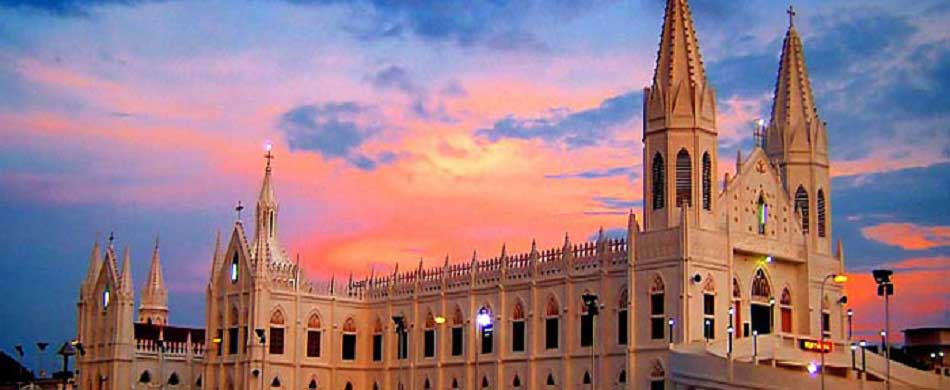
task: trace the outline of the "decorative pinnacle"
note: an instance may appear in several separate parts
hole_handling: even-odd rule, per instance
[[[109,247],[112,247],[115,238],[114,233],[114,231],[110,231],[110,234],[108,238],[109,243]]]

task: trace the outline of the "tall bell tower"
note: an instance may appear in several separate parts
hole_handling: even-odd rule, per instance
[[[690,10],[686,0],[667,0],[657,60],[652,86],[644,89],[643,141],[644,145],[644,208],[645,230],[655,230],[680,225],[682,210],[688,210],[687,217],[694,226],[711,227],[715,221],[714,213],[716,200],[714,180],[717,170],[717,143],[715,91],[707,82]]]

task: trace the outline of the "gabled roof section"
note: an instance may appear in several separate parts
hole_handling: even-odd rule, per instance
[[[706,83],[706,78],[703,64],[689,6],[686,0],[668,0],[667,2],[654,77],[654,86],[658,86],[664,90],[671,90],[684,81],[688,81],[688,85],[695,88]]]

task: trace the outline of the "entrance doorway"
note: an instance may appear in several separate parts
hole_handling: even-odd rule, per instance
[[[753,303],[750,308],[751,310],[751,316],[752,330],[757,331],[759,335],[762,335],[771,333],[770,305],[766,305]]]

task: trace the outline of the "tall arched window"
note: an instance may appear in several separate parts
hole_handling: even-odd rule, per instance
[[[653,282],[650,288],[650,312],[651,334],[651,339],[663,339],[665,335],[664,331],[665,327],[665,310],[664,306],[665,298],[665,287],[660,275],[655,275]]]
[[[523,306],[520,301],[515,304],[512,316],[512,352],[524,352],[526,344],[526,329],[525,314]]]
[[[764,194],[760,194],[757,204],[757,218],[758,232],[761,236],[766,234],[766,228],[768,217],[768,205],[765,200]]]
[[[826,211],[825,196],[823,190],[819,189],[817,193],[817,203],[818,233],[819,237],[826,237]]]
[[[319,357],[321,354],[321,346],[322,326],[320,318],[317,313],[313,313],[308,320],[307,328],[307,357]]]
[[[703,209],[707,210],[711,210],[711,196],[712,198],[711,189],[711,159],[708,152],[704,152],[702,159],[702,195]]]
[[[383,327],[381,319],[377,316],[375,321],[373,330],[372,349],[372,358],[374,362],[382,361],[383,339]]]
[[[559,319],[560,311],[559,306],[554,296],[550,296],[547,303],[545,323],[545,349],[557,349],[559,346]]]
[[[676,204],[678,207],[691,206],[692,194],[692,173],[691,158],[688,152],[684,149],[677,154],[676,167]]]
[[[800,215],[801,218],[802,234],[809,234],[809,200],[807,191],[801,186],[799,186],[795,195],[795,207],[796,213]]]
[[[763,269],[759,268],[755,272],[752,283],[751,292],[751,303],[750,308],[752,325],[751,325],[752,331],[757,332],[762,335],[771,333],[773,326],[773,317],[774,301],[771,290],[770,283]]]
[[[787,333],[792,333],[792,300],[790,292],[787,287],[783,289],[781,296],[780,303],[781,331]]]
[[[436,339],[435,335],[436,327],[436,323],[433,315],[430,311],[426,316],[425,327],[423,333],[423,357],[427,358],[431,358],[435,356],[435,349]]]
[[[272,314],[270,322],[270,334],[269,341],[270,343],[269,354],[282,355],[284,351],[284,326],[285,322],[284,317],[281,311],[277,308]]]
[[[665,164],[662,156],[658,151],[653,158],[652,167],[652,186],[653,208],[654,210],[659,209],[663,209],[665,205],[665,191],[666,187],[665,178]]]
[[[494,332],[490,330],[486,331],[487,330],[479,325],[477,328],[479,334],[478,337],[482,338],[479,342],[481,348],[480,353],[485,354],[489,354],[493,352],[493,339]],[[492,319],[494,315],[491,309],[488,305],[486,305],[479,309],[479,312],[486,312]]]
[[[451,332],[451,356],[462,356],[464,347],[464,319],[463,314],[459,306],[456,305],[452,319]]]
[[[341,356],[342,360],[356,360],[356,354],[357,330],[354,318],[351,317],[346,319],[342,328],[342,340]]]

